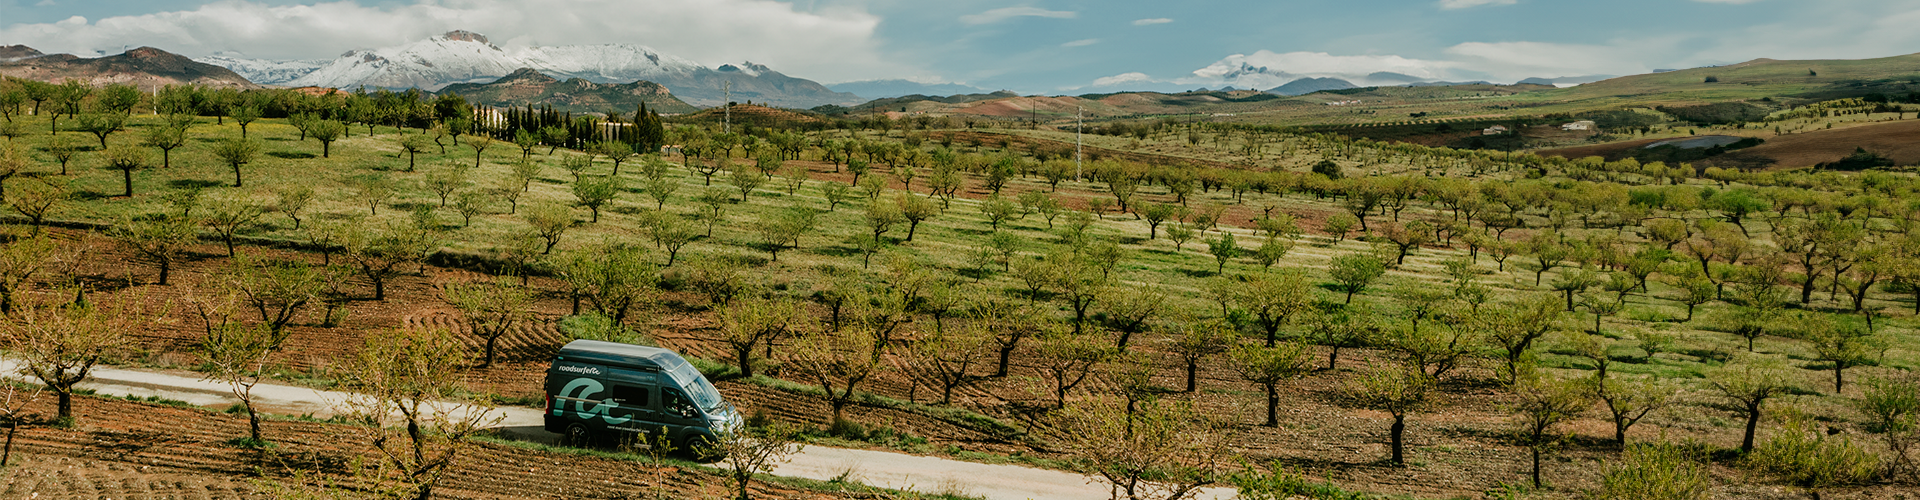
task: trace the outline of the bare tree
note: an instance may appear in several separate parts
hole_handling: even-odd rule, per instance
[[[974,381],[979,376],[969,373],[978,365],[986,363],[991,355],[987,347],[994,333],[983,325],[974,323],[961,328],[947,329],[932,336],[914,342],[908,352],[910,375],[920,382],[939,388],[941,392],[941,404],[952,404],[953,391]]]
[[[1177,500],[1192,497],[1200,488],[1223,481],[1234,462],[1235,454],[1231,446],[1236,434],[1232,423],[1208,417],[1208,413],[1185,401],[1148,400],[1133,412],[1110,400],[1099,399],[1078,402],[1058,415],[1058,430],[1067,453],[1089,474],[1112,485],[1115,498],[1134,500]]]
[[[445,328],[423,331],[382,330],[369,335],[360,353],[351,360],[344,385],[359,396],[344,400],[350,414],[372,425],[359,427],[378,455],[377,477],[411,490],[415,500],[430,500],[433,490],[472,443],[469,439],[502,418],[485,404],[471,401],[450,402],[464,390],[461,369],[468,360],[464,346]]]
[[[265,365],[277,341],[277,337],[267,324],[248,325],[234,319],[234,310],[237,306],[238,298],[231,295],[223,298],[205,299],[195,297],[188,300],[201,320],[204,332],[199,345],[200,369],[206,373],[208,378],[227,384],[246,412],[249,424],[248,446],[261,447],[266,445],[261,432],[261,416],[257,410],[253,389],[266,374]]]
[[[53,263],[53,259],[63,244],[43,235],[29,236],[9,235],[9,241],[4,245],[0,245],[0,316],[11,315],[22,294],[31,284],[34,276]]]
[[[883,346],[879,344],[873,334],[863,329],[856,328],[841,331],[819,330],[799,335],[787,348],[789,355],[783,366],[796,372],[799,377],[819,385],[825,394],[832,411],[832,422],[837,426],[844,421],[844,408],[855,400],[857,388],[889,366],[882,363]]]
[[[695,452],[706,458],[717,458],[726,463],[727,478],[732,482],[737,500],[750,500],[749,489],[755,474],[770,474],[778,464],[786,462],[789,456],[800,451],[804,446],[801,441],[801,429],[785,424],[776,424],[760,428],[742,428],[720,433],[703,445],[695,447]]]
[[[799,325],[801,311],[799,304],[788,298],[756,298],[730,301],[720,312],[720,327],[723,341],[730,347],[743,377],[753,376],[753,356],[755,347],[771,343],[779,338],[791,334]]]
[[[173,265],[179,260],[186,249],[198,240],[195,224],[190,219],[168,215],[158,215],[141,218],[127,218],[109,232],[121,245],[139,257],[152,263],[158,268],[157,285],[167,285]]]
[[[1100,364],[1112,358],[1115,353],[1112,349],[1094,335],[1055,327],[1043,332],[1037,337],[1039,358],[1035,364],[1049,390],[1055,398],[1055,408],[1066,408],[1066,394],[1088,378]]]
[[[0,331],[4,331],[25,365],[22,371],[38,380],[57,396],[57,417],[66,424],[73,422],[72,399],[76,385],[87,379],[97,363],[131,346],[130,333],[144,329],[150,320],[141,297],[123,297],[110,300],[97,300],[55,308],[37,306],[24,301],[16,314],[18,321],[0,322]]]

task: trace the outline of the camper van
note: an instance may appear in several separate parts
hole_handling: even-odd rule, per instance
[[[690,451],[718,433],[740,428],[742,417],[694,367],[678,354],[667,349],[589,340],[576,340],[564,345],[551,364],[545,383],[546,403],[545,430],[561,434],[569,445],[584,445],[602,437],[646,436],[650,442],[663,439],[679,450]]]

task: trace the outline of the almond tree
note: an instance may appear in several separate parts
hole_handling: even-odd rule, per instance
[[[1043,331],[1037,338],[1039,359],[1035,365],[1056,400],[1054,405],[1057,409],[1066,407],[1065,395],[1089,377],[1100,364],[1115,356],[1115,352],[1095,335],[1056,327]]]
[[[791,369],[801,378],[815,383],[824,391],[832,411],[832,421],[836,427],[844,420],[844,408],[855,399],[857,387],[890,366],[882,363],[884,348],[871,332],[858,328],[840,331],[821,330],[799,335],[787,348],[789,355],[783,365],[783,369]]]
[[[769,345],[780,337],[789,335],[801,326],[800,322],[802,313],[799,304],[788,298],[763,298],[753,297],[740,300],[731,300],[720,312],[719,320],[722,339],[734,354],[736,363],[743,377],[753,377],[753,355],[755,347],[765,344]]]
[[[1077,403],[1059,414],[1057,425],[1068,455],[1090,475],[1109,483],[1114,490],[1114,498],[1168,500],[1187,498],[1203,487],[1225,480],[1236,456],[1231,446],[1236,437],[1235,425],[1215,418],[1186,401],[1148,400],[1133,412],[1110,400],[1095,400]]]
[[[309,124],[306,134],[323,144],[323,158],[330,158],[330,145],[341,138],[346,133],[347,127],[337,120],[318,120]]]
[[[726,476],[733,484],[733,489],[738,500],[750,500],[749,488],[755,474],[770,474],[777,465],[788,460],[788,456],[798,452],[803,448],[801,429],[781,422],[770,426],[758,428],[739,428],[719,433],[706,442],[694,447],[695,453],[702,458],[715,459],[726,462]]]
[[[64,426],[73,423],[72,400],[76,385],[87,379],[97,363],[132,346],[131,333],[146,328],[151,320],[140,297],[127,297],[118,299],[104,299],[58,307],[40,307],[25,302],[17,310],[17,321],[0,322],[0,332],[4,332],[24,363],[22,372],[38,380],[57,396],[57,416]]]
[[[485,341],[485,355],[480,368],[490,367],[495,357],[497,339],[530,316],[531,293],[526,289],[515,285],[509,279],[466,283],[450,283],[444,287],[446,299],[461,312],[470,330]]]
[[[1508,411],[1516,415],[1523,443],[1530,448],[1532,460],[1531,479],[1535,488],[1541,487],[1541,460],[1543,453],[1560,441],[1553,431],[1557,427],[1574,419],[1591,406],[1589,392],[1584,384],[1558,380],[1542,375],[1530,373],[1519,378],[1511,387],[1517,400],[1507,407]]]
[[[124,219],[109,232],[120,244],[138,257],[153,263],[158,269],[157,285],[167,285],[173,264],[179,260],[183,251],[198,240],[195,223],[190,219],[168,215],[151,215],[146,217]]]
[[[383,330],[368,335],[365,346],[349,362],[343,385],[360,396],[344,400],[351,416],[372,425],[357,427],[377,453],[373,473],[412,492],[416,500],[430,500],[434,488],[449,472],[475,436],[503,418],[483,402],[465,401],[453,405],[442,401],[458,397],[465,390],[462,369],[469,360],[463,344],[444,328],[425,331]]]
[[[234,174],[234,187],[242,187],[242,174],[241,167],[254,161],[260,151],[260,146],[258,142],[242,139],[228,139],[215,146],[214,153],[216,157],[230,166]]]
[[[162,168],[170,168],[170,152],[185,145],[187,141],[187,130],[191,117],[168,115],[164,123],[148,127],[142,145],[160,149],[163,153],[163,163]]]
[[[1239,337],[1230,324],[1222,320],[1210,320],[1202,322],[1172,321],[1167,323],[1170,331],[1168,336],[1166,349],[1181,359],[1185,366],[1186,382],[1185,392],[1192,393],[1197,389],[1196,372],[1200,362],[1212,356],[1227,352],[1238,343]]]
[[[11,315],[22,291],[30,285],[34,276],[47,266],[53,264],[52,260],[63,244],[43,235],[35,235],[28,237],[21,237],[16,235],[5,245],[0,247],[0,316]]]
[[[978,323],[973,323],[961,328],[947,329],[931,337],[915,341],[908,352],[910,375],[920,382],[939,388],[941,392],[941,405],[951,405],[954,391],[976,380],[978,376],[970,374],[974,366],[985,363],[991,355],[986,346],[993,336],[993,332]]]
[[[234,240],[239,230],[252,224],[265,214],[268,208],[247,197],[232,194],[213,198],[211,203],[206,207],[206,213],[200,221],[220,235],[230,258],[235,255]]]
[[[398,146],[402,153],[406,154],[408,158],[408,163],[407,172],[414,172],[416,163],[415,160],[419,153],[426,151],[430,139],[425,135],[402,135],[398,142]]]
[[[1278,273],[1264,273],[1250,277],[1244,282],[1232,287],[1234,304],[1251,315],[1266,335],[1266,345],[1271,348],[1277,342],[1280,329],[1291,321],[1293,316],[1308,309],[1314,299],[1303,274],[1297,271],[1288,270]]]
[[[1406,415],[1424,409],[1428,402],[1428,393],[1436,384],[1436,380],[1425,373],[1421,367],[1395,363],[1383,366],[1369,366],[1358,378],[1350,380],[1345,389],[1347,396],[1360,407],[1386,412],[1394,418],[1390,430],[1391,462],[1397,466],[1405,466],[1403,441]]]
[[[225,275],[225,286],[246,306],[258,313],[260,322],[268,328],[271,335],[270,349],[278,349],[288,335],[286,328],[303,308],[323,297],[333,279],[330,269],[312,266],[301,261],[279,261],[264,259],[247,252],[234,257]]]
[[[267,445],[261,434],[261,420],[252,391],[266,374],[265,363],[277,344],[276,335],[267,324],[248,325],[234,319],[233,310],[238,303],[235,297],[229,296],[222,299],[205,300],[196,298],[188,299],[202,323],[204,333],[200,341],[198,354],[202,363],[198,369],[207,372],[207,377],[227,384],[232,394],[239,400],[247,415],[249,424],[249,436],[244,445],[258,448]]]
[[[1246,380],[1264,387],[1267,397],[1265,426],[1278,428],[1277,409],[1279,404],[1278,385],[1307,372],[1308,352],[1303,345],[1292,342],[1282,342],[1272,347],[1265,347],[1254,345],[1242,345],[1233,350],[1231,354],[1233,368]]]

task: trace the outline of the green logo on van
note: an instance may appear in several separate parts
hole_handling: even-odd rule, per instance
[[[620,425],[631,421],[631,417],[615,417],[608,414],[610,407],[615,406],[603,402],[596,404],[592,409],[587,409],[588,397],[600,393],[604,390],[604,386],[596,380],[589,378],[576,378],[566,384],[560,392],[559,396],[573,399],[576,406],[575,414],[580,418],[585,419],[602,418],[609,425]],[[552,411],[556,417],[564,414],[565,403],[556,404]]]

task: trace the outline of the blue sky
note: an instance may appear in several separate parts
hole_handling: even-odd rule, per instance
[[[1523,78],[1632,73],[1770,58],[1868,58],[1920,52],[1920,0],[1302,0],[1290,1],[986,0],[795,0],[580,0],[549,2],[509,0],[352,0],[321,3],[289,0],[0,0],[0,44],[23,43],[43,50],[81,53],[150,45],[194,56],[226,50],[263,58],[329,58],[349,49],[396,45],[456,28],[483,32],[500,44],[638,43],[708,64],[753,60],[790,74],[825,82],[888,78],[949,82],[1032,93],[1063,93],[1126,89],[1181,89],[1227,85],[1263,88],[1308,75],[1360,79],[1377,70],[1438,79],[1512,81]],[[1265,75],[1231,71],[1244,65],[1266,68]]]

